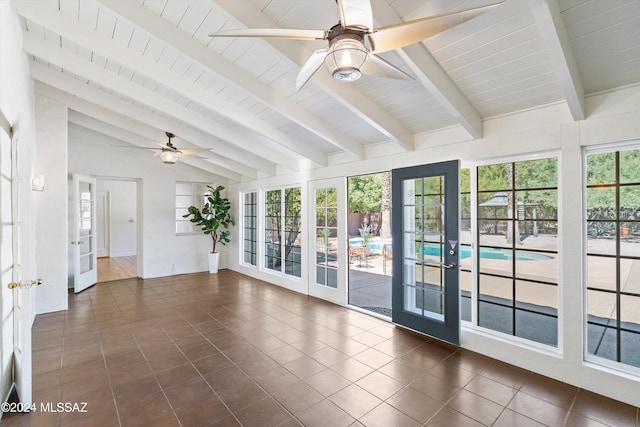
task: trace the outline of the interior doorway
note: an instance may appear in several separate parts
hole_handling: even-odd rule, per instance
[[[137,180],[132,180],[112,178],[98,178],[96,185],[96,236],[98,260],[98,283],[103,282],[138,277],[138,243]]]

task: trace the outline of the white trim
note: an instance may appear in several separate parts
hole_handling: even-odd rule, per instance
[[[586,146],[581,146],[581,162],[582,168],[581,172],[582,194],[582,214],[581,219],[582,227],[582,279],[581,283],[582,293],[582,324],[583,346],[582,350],[584,366],[590,366],[595,369],[611,374],[619,376],[623,376],[636,381],[640,381],[640,367],[635,366],[590,354],[588,351],[588,329],[587,325],[588,319],[587,293],[588,269],[588,245],[587,222],[586,211],[587,213],[587,156],[593,154],[601,154],[636,150],[640,151],[640,139],[632,139],[630,140]],[[619,259],[619,254],[617,254],[615,259]]]
[[[260,231],[259,216],[259,190],[253,189],[239,192],[239,199],[238,206],[240,206],[239,219],[239,242],[238,246],[239,252],[239,265],[247,268],[256,269],[258,268],[259,260],[259,243],[258,245]],[[256,264],[254,265],[245,261],[245,250],[244,246],[245,238],[245,220],[246,218],[245,213],[246,208],[245,199],[245,195],[255,193],[256,208],[255,217],[256,236],[255,240],[256,250]]]

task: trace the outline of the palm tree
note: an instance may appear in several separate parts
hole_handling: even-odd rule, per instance
[[[509,190],[508,193],[508,217],[509,219],[507,229],[507,242],[513,242],[511,241],[519,242],[520,237],[519,234],[519,227],[517,221],[517,202],[514,198],[515,190],[514,192],[518,171],[513,162],[506,163],[507,169],[507,181]]]
[[[391,171],[382,172],[381,204],[381,221],[380,236],[381,238],[390,239],[391,237]]]

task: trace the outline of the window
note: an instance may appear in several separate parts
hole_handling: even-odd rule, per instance
[[[471,193],[470,168],[463,168],[460,172],[460,233],[459,237],[460,243],[459,251],[460,269],[459,283],[460,287],[460,312],[461,320],[472,322],[472,301],[471,294],[473,289],[471,256],[472,240]]]
[[[267,191],[265,191],[265,268],[301,278],[301,249],[299,240],[301,235],[301,191],[300,186]]]
[[[188,214],[188,207],[195,206],[202,210],[205,198],[208,193],[207,184],[186,182],[176,182],[176,234],[192,234],[197,232],[195,224],[191,223],[188,218],[183,218],[183,215]]]
[[[586,153],[586,209],[587,259],[586,292],[587,354],[640,368],[640,149],[609,152]]]
[[[321,188],[315,190],[315,203],[316,255],[315,268],[316,272],[315,283],[319,285],[325,286],[336,289],[338,286],[338,275],[337,246],[335,242],[338,235],[338,210],[337,193],[336,188]]]
[[[557,158],[543,159],[481,166],[477,168],[477,238],[478,244],[477,271],[478,290],[477,307],[477,322],[479,326],[552,346],[558,346],[558,271],[557,214],[558,197],[557,184]],[[469,273],[463,267],[461,275],[464,289],[464,276]],[[463,266],[465,254],[463,245],[460,256]],[[465,215],[463,202],[463,225]]]
[[[244,194],[243,201],[244,205],[243,216],[244,214],[243,225],[243,258],[245,263],[252,265],[257,265],[257,192],[249,192]]]

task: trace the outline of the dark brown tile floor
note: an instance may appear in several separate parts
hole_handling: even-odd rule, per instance
[[[147,280],[133,279],[99,284],[78,295],[70,294],[70,310],[37,316],[33,336],[34,402],[87,402],[86,413],[32,413],[3,417],[3,426],[252,426],[444,426],[448,427],[489,425],[500,426],[638,426],[638,409],[470,352],[461,350],[397,328],[387,322],[222,269],[218,275],[196,274]]]

